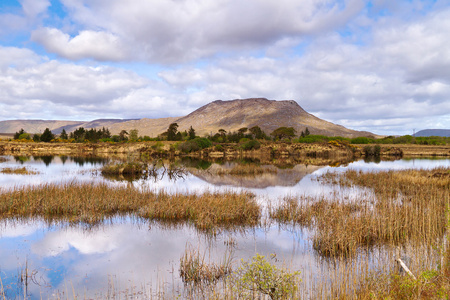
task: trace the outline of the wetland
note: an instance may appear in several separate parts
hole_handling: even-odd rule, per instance
[[[197,298],[211,299],[256,298],[263,295],[262,291],[246,289],[238,269],[262,254],[273,265],[291,274],[298,272],[287,294],[279,297],[310,299],[349,298],[369,298],[369,291],[378,297],[399,296],[403,292],[421,296],[426,292],[433,296],[427,284],[431,281],[443,293],[450,291],[445,284],[448,260],[447,236],[450,181],[450,160],[446,158],[413,158],[393,160],[318,161],[308,160],[306,164],[277,158],[270,163],[256,159],[221,160],[137,158],[129,155],[114,159],[91,156],[24,156],[2,155],[0,159],[0,262],[1,296],[6,299],[150,299]],[[407,275],[394,280],[389,277],[397,274],[396,255],[407,258],[408,266],[419,278],[410,292],[396,290],[396,281],[409,280]],[[431,270],[439,273],[426,281],[420,281],[420,275]],[[189,279],[187,269],[200,279]]]

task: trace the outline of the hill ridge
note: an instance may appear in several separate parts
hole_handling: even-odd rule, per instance
[[[114,119],[99,119],[88,122],[82,121],[48,121],[48,127],[57,134],[64,128],[67,132],[74,131],[77,127],[94,128],[108,127],[112,133],[116,134],[123,130],[139,129],[139,135],[155,137],[165,131],[171,123],[177,122],[179,131],[189,130],[191,126],[196,130],[197,135],[214,134],[220,129],[232,132],[244,127],[250,128],[257,125],[268,134],[279,127],[294,127],[298,135],[307,128],[313,134],[319,134],[333,136],[355,137],[360,136],[374,136],[373,133],[348,129],[344,127],[321,119],[307,112],[295,100],[269,100],[265,98],[246,98],[248,99],[216,100],[202,106],[185,116],[153,119],[144,118],[132,120]],[[14,121],[0,121],[0,132],[15,132],[23,128],[30,133],[37,133],[29,131],[27,121],[12,120]],[[44,126],[44,121],[39,125]]]

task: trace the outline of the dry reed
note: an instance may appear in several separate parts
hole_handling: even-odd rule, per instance
[[[19,187],[0,193],[0,218],[23,217],[34,217],[39,216],[51,221],[60,219],[75,222],[83,222],[92,223],[100,221],[105,217],[120,213],[134,213],[142,217],[153,220],[172,221],[185,221],[192,222],[197,228],[204,229],[220,226],[247,225],[255,225],[259,222],[261,211],[252,194],[248,193],[235,193],[231,192],[221,193],[206,192],[202,194],[171,194],[138,189],[132,186],[122,187],[112,187],[106,184],[89,184],[72,182],[63,184],[46,184],[37,186]]]
[[[354,253],[362,246],[389,244],[395,245],[406,242],[414,242],[432,244],[442,237],[446,228],[446,210],[449,206],[450,174],[448,169],[442,168],[431,171],[427,170],[414,170],[364,173],[350,170],[342,175],[327,175],[327,180],[337,182],[344,186],[357,185],[372,188],[376,197],[372,199],[360,199],[351,202],[340,200],[335,201],[323,199],[287,199],[280,207],[271,209],[270,216],[282,222],[294,222],[304,226],[313,226],[316,230],[313,239],[314,247],[321,255],[346,255]]]
[[[37,171],[31,170],[24,167],[20,168],[4,168],[0,170],[0,173],[7,174],[26,175],[34,175],[39,174]]]
[[[215,284],[219,280],[223,278],[231,272],[232,253],[231,248],[225,253],[223,260],[217,264],[213,262],[207,263],[205,260],[205,253],[202,255],[199,250],[189,246],[185,251],[184,255],[180,259],[180,276],[185,284],[191,284],[195,285],[204,284]]]

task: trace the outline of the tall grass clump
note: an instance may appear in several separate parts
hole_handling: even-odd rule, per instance
[[[366,173],[350,170],[341,175],[327,175],[327,180],[346,186],[351,186],[355,185],[373,189],[374,197],[367,195],[353,201],[343,200],[313,199],[286,199],[283,204],[276,208],[271,209],[271,217],[285,223],[293,222],[306,226],[310,226],[316,229],[313,238],[313,246],[320,254],[329,256],[353,254],[362,246],[382,245],[387,244],[396,245],[408,242],[432,244],[441,239],[445,232],[447,220],[445,212],[449,204],[450,172],[449,168],[440,168],[433,170],[414,170],[379,172],[372,172]]]
[[[128,163],[110,164],[104,165],[101,170],[102,175],[140,175],[145,174],[143,173],[147,171],[147,164],[142,163],[138,162],[126,162]]]
[[[217,169],[213,172],[218,175],[226,175],[247,176],[252,176],[264,174],[276,174],[278,171],[276,167],[270,166],[261,166],[254,164],[239,164],[237,165],[236,165],[231,168],[223,168]]]
[[[70,182],[63,184],[45,184],[37,186],[17,187],[0,193],[0,218],[21,217],[42,217],[48,221],[61,220],[76,222],[96,222],[106,217],[121,213],[129,213],[153,220],[158,220],[176,222],[190,222],[200,229],[207,229],[218,227],[239,225],[246,226],[258,224],[260,217],[260,208],[256,202],[254,195],[247,193],[235,193],[231,192],[221,193],[206,192],[201,194],[172,194],[142,190],[132,186],[120,187],[112,187],[104,183],[92,184]]]
[[[33,170],[28,169],[25,167],[21,167],[23,168],[17,167],[19,168],[4,168],[0,170],[0,173],[7,174],[26,175],[34,175],[38,174],[38,172]]]
[[[205,259],[206,253],[201,254],[199,249],[195,249],[190,245],[180,259],[180,265],[179,272],[183,283],[193,285],[210,284],[214,284],[219,280],[223,278],[232,272],[232,251],[230,250],[226,251],[223,260],[218,263],[211,262],[207,263]]]

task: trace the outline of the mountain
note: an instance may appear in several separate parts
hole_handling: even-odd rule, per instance
[[[78,127],[95,128],[108,127],[113,134],[117,134],[122,130],[138,129],[141,136],[147,135],[153,138],[167,130],[170,124],[176,122],[179,126],[178,131],[189,130],[191,125],[196,131],[197,135],[214,134],[220,129],[232,132],[244,127],[250,128],[254,126],[259,126],[268,134],[279,127],[294,127],[298,135],[308,127],[311,134],[319,134],[331,136],[355,137],[362,136],[375,136],[369,132],[351,130],[339,125],[334,124],[318,118],[307,112],[296,102],[292,100],[279,101],[262,98],[250,98],[225,101],[217,100],[199,108],[186,116],[155,119],[123,120],[97,120],[89,122],[63,121],[49,121],[37,120],[33,121],[21,120],[0,122],[0,132],[11,133],[18,131],[22,128],[27,132],[31,133],[42,132],[47,126],[55,133],[60,133],[63,128],[68,132],[73,131]]]
[[[14,133],[19,131],[23,128],[26,132],[34,134],[35,133],[42,133],[48,127],[52,132],[56,134],[60,134],[64,128],[68,132],[74,131],[76,129],[80,127],[89,128],[95,128],[108,127],[114,124],[118,123],[127,122],[131,120],[111,119],[98,119],[100,120],[88,121],[73,121],[51,120],[16,120],[0,121],[0,133]]]
[[[414,134],[416,135],[413,136],[420,137],[439,136],[444,137],[450,137],[450,129],[424,129],[426,130],[421,130]]]

